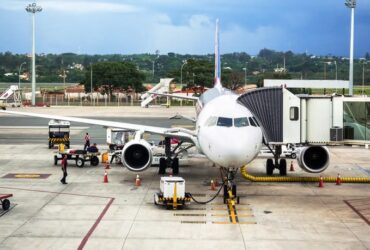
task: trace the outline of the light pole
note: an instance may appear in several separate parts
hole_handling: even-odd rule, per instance
[[[362,95],[364,95],[364,89],[365,75],[365,64],[369,63],[367,62],[369,61],[365,61],[363,62],[362,77]]]
[[[19,75],[19,80],[18,89],[20,89],[20,81],[21,83],[20,76],[21,70],[23,65],[27,63],[25,62],[24,62],[20,64],[19,68],[19,72],[18,77]]]
[[[181,71],[180,85],[181,83],[181,92],[183,87],[182,78],[182,72],[184,65],[188,64],[187,63],[187,60],[185,60],[182,65],[181,68],[180,72]]]
[[[337,65],[337,61],[334,61],[335,66],[336,70],[335,79],[338,80],[338,74]]]
[[[93,72],[92,63],[90,63],[90,82],[91,92],[90,90],[91,94],[92,96],[93,86]]]
[[[248,62],[246,62],[246,67],[242,69],[245,71],[245,80],[244,78],[245,82],[245,85],[247,85],[247,68]]]
[[[354,47],[354,10],[356,6],[356,0],[346,0],[345,5],[349,8],[351,9],[351,23],[350,42],[350,60],[349,79],[349,95],[352,96],[353,94],[353,65]]]
[[[326,65],[329,63],[327,62],[323,62],[324,64],[324,79],[325,81],[327,77],[326,76]]]
[[[27,12],[32,14],[32,105],[35,106],[35,97],[36,83],[35,62],[35,13],[43,11],[41,6],[37,6],[36,3],[32,3],[27,6],[26,9]]]

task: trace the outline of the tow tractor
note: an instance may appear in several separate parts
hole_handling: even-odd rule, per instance
[[[62,143],[68,148],[70,148],[70,122],[66,121],[54,120],[50,120],[48,126],[49,124],[49,132],[48,145],[49,149],[53,148],[54,146]]]
[[[160,192],[154,194],[154,205],[160,205],[164,206],[168,209],[182,209],[186,205],[190,204],[191,198],[190,193],[185,193],[185,180],[181,177],[173,177],[161,177],[160,182]]]
[[[98,156],[100,155],[100,152],[89,152],[85,150],[81,150],[69,149],[65,150],[63,146],[60,146],[64,144],[60,144],[59,149],[59,150],[54,156],[54,165],[58,165],[58,161],[63,159],[65,154],[66,156],[67,154],[67,160],[71,160],[76,162],[76,166],[81,168],[84,166],[85,162],[90,162],[91,167],[92,166],[96,166],[99,164],[99,160]]]

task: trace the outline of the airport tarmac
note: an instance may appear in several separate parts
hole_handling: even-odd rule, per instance
[[[191,248],[214,249],[370,249],[370,184],[343,184],[338,186],[333,183],[325,183],[325,188],[319,188],[317,183],[254,183],[247,181],[238,173],[238,192],[241,197],[241,204],[237,206],[238,224],[231,224],[227,207],[220,196],[207,205],[199,205],[194,202],[184,210],[169,210],[153,205],[153,195],[159,188],[158,168],[153,167],[139,174],[143,184],[139,187],[134,186],[136,174],[118,165],[114,165],[108,171],[109,183],[103,183],[104,169],[102,165],[94,167],[88,165],[83,168],[77,168],[71,163],[68,169],[67,185],[62,185],[59,180],[63,176],[59,166],[54,166],[53,161],[54,150],[49,150],[42,140],[42,132],[34,136],[36,141],[14,142],[13,138],[21,128],[9,129],[8,133],[0,134],[0,187],[0,193],[13,193],[11,201],[13,205],[7,213],[3,213],[0,218],[0,249],[174,249],[187,249]],[[330,147],[331,165],[322,176],[336,176],[338,172],[343,176],[370,177],[370,151],[360,147]],[[217,192],[210,189],[210,180],[219,177],[218,170],[212,167],[206,159],[191,159],[189,166],[180,169],[180,174],[186,181],[186,191],[193,193],[196,199],[203,200],[209,199]],[[248,168],[248,172],[255,175],[265,175],[265,159],[259,157]],[[156,111],[151,114],[155,125],[163,124],[170,110],[166,109],[167,115],[155,117]],[[287,173],[294,176],[314,176],[301,171],[294,160],[296,171]],[[76,129],[74,136],[81,138],[89,125],[82,125],[87,128]],[[12,118],[0,114],[0,126],[9,126],[4,121]],[[16,126],[43,126],[36,123],[30,125],[28,119]],[[89,116],[98,117],[97,113],[92,112]],[[104,113],[107,118],[116,116]],[[83,147],[75,142],[74,147]],[[105,133],[101,127],[101,136]]]

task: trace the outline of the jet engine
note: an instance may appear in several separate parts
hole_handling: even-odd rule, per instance
[[[126,166],[130,171],[139,172],[144,170],[151,166],[152,162],[152,150],[150,144],[146,141],[142,139],[138,140],[133,140],[127,143],[124,147],[122,151],[122,156],[121,158],[124,166]]]
[[[301,168],[307,172],[312,173],[319,173],[324,171],[329,165],[329,152],[327,148],[326,147],[318,146],[311,146],[307,147],[304,147],[300,149],[299,156],[297,157],[298,163]]]

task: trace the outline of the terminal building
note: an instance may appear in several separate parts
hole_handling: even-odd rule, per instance
[[[322,95],[294,95],[286,89],[303,88],[308,88],[348,89],[348,81],[326,80],[313,81],[309,80],[271,80],[267,79],[263,82],[265,87],[275,87],[276,93],[262,94],[256,96],[255,100],[260,106],[255,108],[256,112],[261,112],[260,119],[267,114],[266,120],[271,119],[271,116],[275,116],[277,121],[273,122],[282,128],[273,127],[264,129],[270,130],[270,137],[270,141],[280,143],[309,143],[328,144],[334,142],[342,142],[346,144],[356,144],[365,145],[370,144],[370,97],[364,96]],[[265,108],[266,113],[262,115],[263,103],[262,96],[273,99],[276,105],[273,109],[269,108]],[[266,130],[264,134],[269,134]]]

